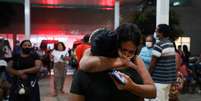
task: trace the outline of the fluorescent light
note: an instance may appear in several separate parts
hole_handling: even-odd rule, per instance
[[[173,6],[179,6],[181,4],[178,0],[177,2],[175,2],[174,1]]]

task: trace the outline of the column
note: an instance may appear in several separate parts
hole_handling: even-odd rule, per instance
[[[119,26],[120,22],[120,1],[119,0],[115,0],[114,14],[114,29],[115,29]]]
[[[30,39],[31,30],[30,29],[31,25],[30,27],[30,0],[24,0],[24,10],[25,22],[24,26],[25,25],[24,27],[25,29],[25,39]]]
[[[169,1],[171,0],[157,0],[157,6],[156,10],[157,8],[156,13],[157,11],[156,16],[156,25],[161,24],[169,24],[169,10],[170,6],[169,3],[170,5]]]

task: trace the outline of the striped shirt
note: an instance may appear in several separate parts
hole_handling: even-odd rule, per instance
[[[160,40],[160,42],[156,43],[154,46],[152,53],[152,55],[158,58],[157,61],[156,66],[153,71],[152,73],[152,77],[155,82],[157,83],[168,84],[172,83],[176,81],[176,62],[175,53],[176,55],[175,49],[172,42],[167,38],[163,38],[165,39]]]

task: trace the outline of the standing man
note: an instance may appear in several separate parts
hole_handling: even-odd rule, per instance
[[[151,63],[149,69],[149,71],[155,83],[155,85],[157,89],[157,95],[156,99],[153,100],[155,101],[169,101],[169,92],[171,84],[175,82],[176,80],[176,69],[175,54],[175,49],[173,43],[169,37],[170,35],[170,28],[168,25],[164,24],[159,24],[156,28],[156,34],[160,41],[155,44],[153,48],[153,53]]]

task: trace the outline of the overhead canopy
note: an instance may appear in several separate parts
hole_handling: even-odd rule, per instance
[[[114,4],[115,0],[30,0],[32,5],[37,5],[35,6],[41,5],[39,6],[44,5],[60,6],[62,6],[60,7],[71,6],[114,6]],[[128,4],[132,3],[133,4],[137,4],[142,1],[145,1],[143,0],[120,0],[120,1],[122,5],[124,4]],[[9,2],[18,3],[22,3],[25,1],[23,0],[0,0],[1,1]]]

